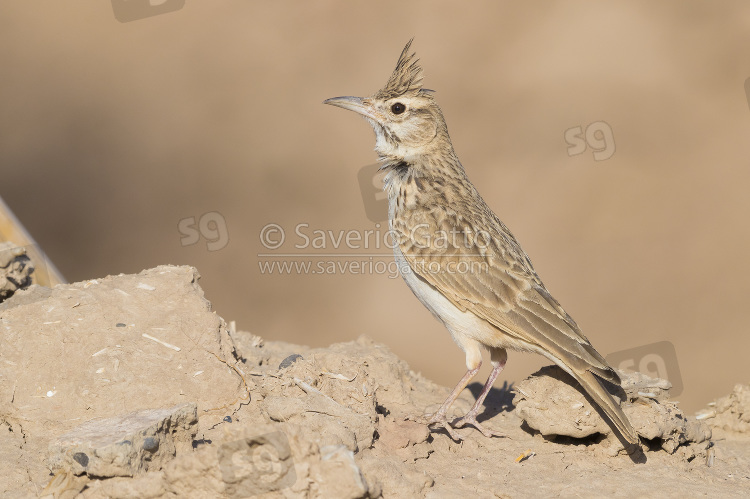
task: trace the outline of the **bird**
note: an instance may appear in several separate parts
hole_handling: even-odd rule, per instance
[[[531,261],[514,236],[483,199],[468,177],[452,145],[445,119],[432,91],[423,87],[423,70],[415,53],[409,53],[413,38],[404,46],[394,70],[384,86],[370,97],[345,96],[327,99],[323,103],[352,111],[364,117],[375,131],[375,150],[385,175],[383,181],[388,203],[389,228],[398,269],[407,285],[422,304],[442,323],[465,354],[467,371],[436,412],[417,418],[430,427],[437,425],[445,429],[454,440],[461,440],[455,429],[470,425],[487,437],[504,436],[480,424],[476,418],[486,397],[507,361],[507,350],[538,353],[555,363],[574,378],[600,409],[627,445],[638,445],[639,437],[620,405],[607,390],[606,383],[621,387],[621,378],[593,346],[573,319],[547,289],[533,267]],[[473,406],[462,418],[448,421],[448,409],[481,368],[483,348],[489,351],[492,370]]]

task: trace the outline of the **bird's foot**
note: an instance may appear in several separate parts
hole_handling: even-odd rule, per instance
[[[440,425],[449,435],[453,440],[458,442],[464,439],[455,430],[447,419],[446,415],[439,412],[434,414],[429,414],[418,416],[407,416],[406,419],[430,427],[434,425]]]
[[[452,424],[453,428],[461,428],[467,425],[471,425],[483,434],[486,438],[499,437],[505,437],[505,435],[499,432],[489,430],[480,424],[476,419],[476,415],[469,413],[463,417],[453,421]]]

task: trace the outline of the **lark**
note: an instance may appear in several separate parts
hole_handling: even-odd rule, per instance
[[[375,131],[377,153],[385,171],[384,186],[388,198],[390,231],[395,240],[394,255],[403,279],[422,304],[447,328],[453,339],[465,353],[467,372],[435,413],[424,416],[421,420],[429,425],[440,425],[455,439],[461,439],[454,430],[470,424],[487,437],[502,435],[484,427],[476,418],[491,387],[507,362],[507,349],[541,354],[569,373],[601,409],[622,437],[631,444],[638,444],[638,436],[619,404],[607,390],[607,384],[621,385],[620,378],[582,333],[578,325],[549,292],[535,271],[529,258],[510,231],[488,206],[469,179],[454,150],[442,112],[431,91],[422,87],[423,71],[408,42],[403,49],[393,72],[384,87],[370,97],[337,97],[323,102],[363,115]],[[450,406],[480,369],[483,348],[489,351],[492,370],[480,394],[466,415],[452,422],[447,417]]]

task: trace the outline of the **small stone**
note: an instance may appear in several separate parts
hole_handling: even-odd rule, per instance
[[[159,440],[153,437],[146,437],[148,438],[144,439],[143,445],[143,449],[147,451],[152,453],[156,452],[159,448]]]
[[[279,369],[284,369],[289,367],[293,364],[298,360],[303,359],[302,355],[296,354],[292,354],[285,358],[279,365]]]
[[[83,467],[86,468],[88,465],[89,460],[88,456],[84,453],[80,452],[73,454],[73,459]]]

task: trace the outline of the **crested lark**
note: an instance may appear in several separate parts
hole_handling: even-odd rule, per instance
[[[638,443],[638,436],[619,405],[605,388],[603,381],[620,385],[619,377],[594,348],[573,320],[547,290],[532,266],[531,261],[509,230],[492,211],[469,180],[453,148],[443,115],[430,90],[422,88],[422,71],[414,54],[409,55],[410,41],[403,50],[394,71],[383,88],[369,98],[339,97],[328,99],[324,103],[351,110],[365,117],[375,131],[377,153],[387,173],[384,182],[388,199],[390,228],[396,243],[394,253],[404,280],[416,296],[449,331],[466,356],[467,372],[435,414],[424,417],[426,424],[441,424],[453,438],[458,438],[452,429],[470,424],[487,436],[499,435],[486,429],[475,420],[480,407],[507,360],[507,349],[535,352],[547,357],[575,378],[606,415],[624,439],[633,444]],[[493,369],[481,393],[467,414],[450,425],[447,420],[447,410],[478,371],[482,361],[481,346],[489,350]]]

